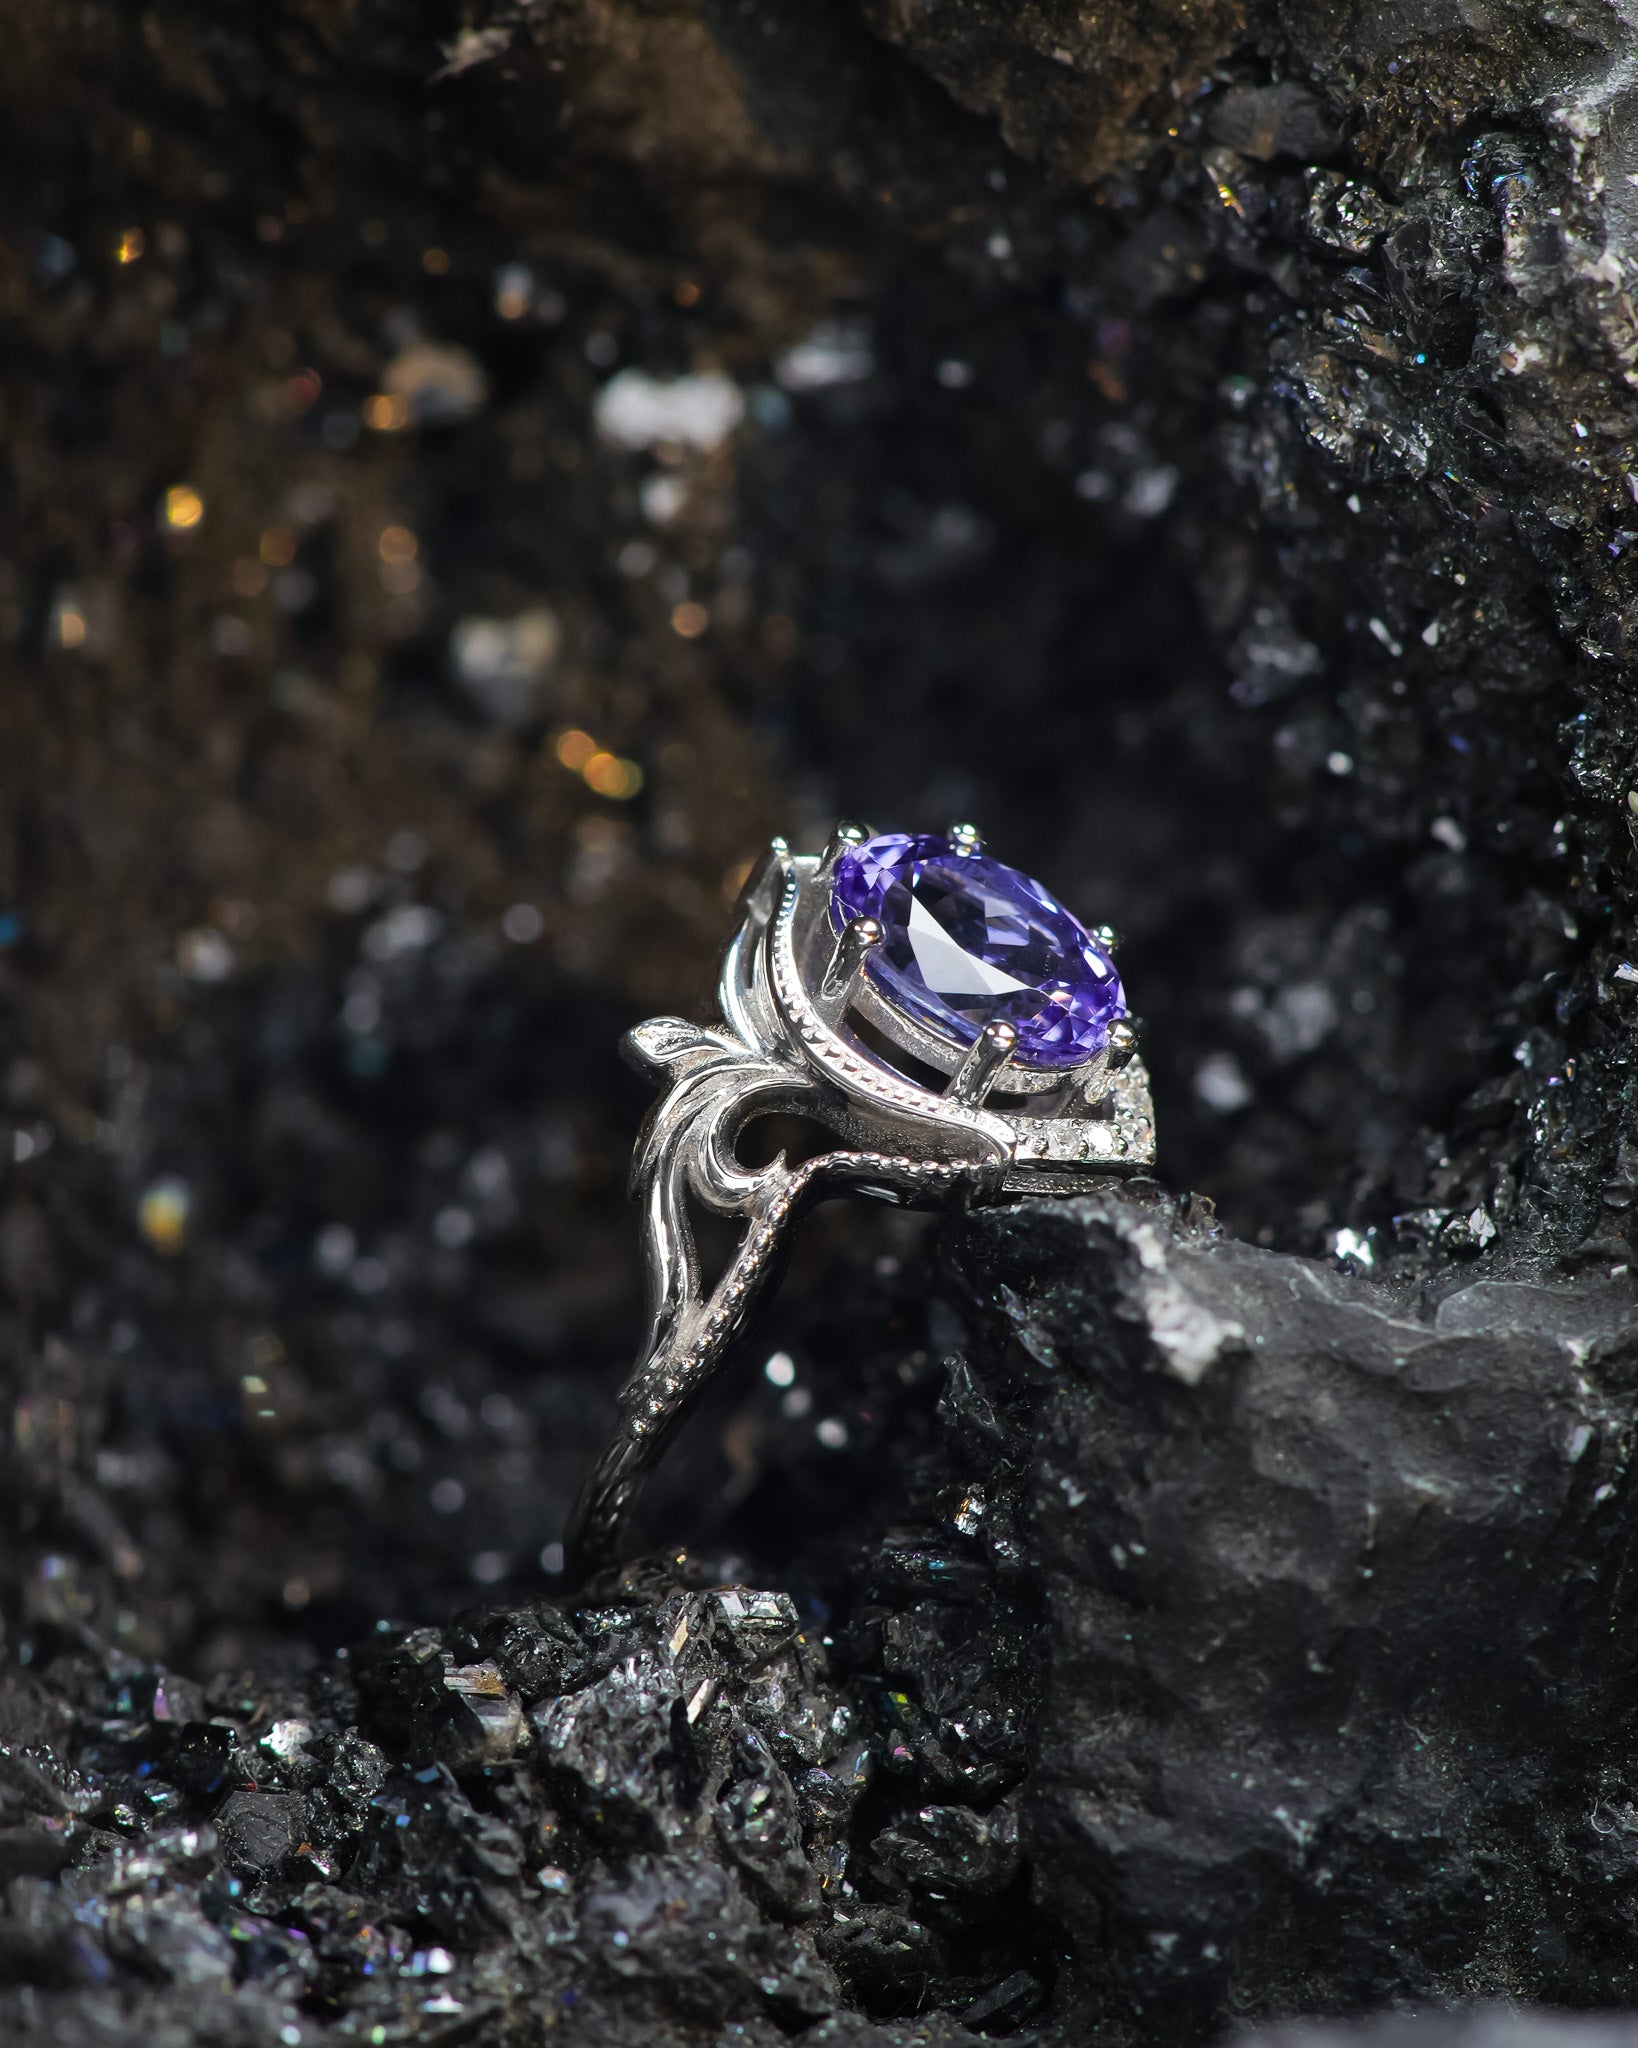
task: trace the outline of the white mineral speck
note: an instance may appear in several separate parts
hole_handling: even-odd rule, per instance
[[[1205,1106],[1218,1114],[1227,1115],[1245,1107],[1252,1099],[1252,1091],[1237,1061],[1230,1052],[1219,1052],[1208,1055],[1201,1063],[1194,1076],[1194,1090]]]
[[[740,387],[724,374],[713,372],[662,380],[630,367],[608,380],[598,393],[593,410],[597,428],[604,441],[635,452],[669,441],[706,452],[724,443],[743,420],[745,405]]]
[[[863,381],[873,374],[875,365],[868,327],[856,321],[824,321],[815,326],[804,340],[779,356],[775,368],[778,383],[787,391],[804,391]]]

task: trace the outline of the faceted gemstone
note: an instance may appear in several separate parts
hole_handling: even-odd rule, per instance
[[[1004,1018],[1019,1030],[1014,1064],[1033,1069],[1062,1069],[1080,1064],[1103,1048],[1111,1024],[1127,1015],[1123,989],[1110,958],[1068,910],[1030,877],[982,854],[962,852],[942,835],[883,834],[842,854],[836,864],[830,908],[835,931],[860,915],[876,918],[885,931],[865,970],[878,990],[896,1008],[961,1047],[969,1046],[990,1019]]]

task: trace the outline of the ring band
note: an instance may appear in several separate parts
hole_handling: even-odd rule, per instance
[[[580,1492],[565,1535],[566,1569],[580,1577],[617,1558],[637,1493],[775,1277],[793,1225],[808,1204],[843,1191],[922,1209],[1087,1191],[1102,1177],[1152,1166],[1156,1150],[1149,1084],[1113,961],[1115,935],[1106,926],[1087,931],[1037,883],[987,857],[975,828],[955,825],[948,836],[881,834],[841,824],[820,856],[796,856],[777,838],[748,885],[718,981],[719,1025],[703,1027],[669,1016],[639,1024],[622,1039],[623,1056],[666,1089],[646,1120],[634,1154],[630,1191],[642,1208],[649,1320],[643,1354],[620,1394],[621,1422]],[[795,1113],[834,1132],[839,1146],[799,1164],[742,1165],[734,1147],[746,1124],[763,1115]],[[707,1296],[686,1205],[690,1196],[715,1213],[745,1220],[742,1240]]]

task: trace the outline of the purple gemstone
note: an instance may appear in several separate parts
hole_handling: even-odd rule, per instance
[[[838,931],[853,918],[870,915],[882,924],[885,938],[870,956],[867,972],[878,991],[900,1011],[965,1049],[992,1018],[1009,1020],[1020,1033],[1014,1063],[1031,1069],[1061,1069],[1077,1066],[1104,1048],[1110,1025],[1127,1014],[1122,985],[1109,957],[1067,909],[1025,874],[978,853],[961,853],[947,838],[934,835],[883,834],[841,854],[836,866],[831,903],[832,926]]]

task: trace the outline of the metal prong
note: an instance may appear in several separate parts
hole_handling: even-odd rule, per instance
[[[838,937],[830,960],[821,979],[816,1001],[820,1013],[826,1024],[833,1024],[845,1014],[862,977],[870,954],[883,938],[883,927],[875,918],[859,917],[851,920]]]
[[[850,848],[855,848],[865,843],[869,835],[864,827],[850,819],[838,822],[831,833],[821,857],[820,874],[828,876],[842,854]]]
[[[741,913],[754,920],[765,920],[779,898],[790,860],[789,845],[784,839],[776,837],[769,842],[766,852],[749,864],[739,898]]]
[[[947,836],[954,846],[958,854],[965,855],[980,854],[983,849],[983,837],[977,827],[968,822],[957,822],[950,826]]]
[[[948,1084],[945,1092],[946,1098],[966,1107],[979,1107],[994,1086],[1017,1044],[1017,1028],[1006,1020],[992,1019],[982,1030]]]
[[[1130,1063],[1138,1051],[1140,1028],[1137,1020],[1128,1018],[1113,1024],[1108,1031],[1106,1070],[1111,1073],[1120,1071]]]
[[[1090,936],[1104,953],[1113,957],[1119,949],[1121,942],[1121,936],[1115,927],[1106,923],[1090,927]]]

